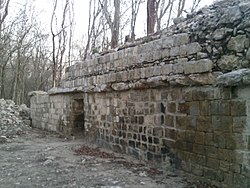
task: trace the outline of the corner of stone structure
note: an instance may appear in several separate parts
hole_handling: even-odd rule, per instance
[[[28,93],[28,96],[33,97],[31,96],[44,95],[49,94],[47,92],[43,91],[32,91]]]

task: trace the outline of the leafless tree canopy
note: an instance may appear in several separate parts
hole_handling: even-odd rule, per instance
[[[115,48],[124,43],[125,35],[127,42],[133,42],[137,36],[142,36],[137,32],[144,30],[144,35],[158,32],[165,27],[170,26],[173,18],[182,16],[184,12],[192,12],[196,10],[202,0],[193,0],[191,5],[187,5],[186,0],[88,0],[89,8],[88,28],[87,33],[82,34],[86,36],[80,41],[74,40],[74,0],[55,0],[51,1],[52,12],[50,19],[49,31],[45,29],[36,18],[36,13],[31,0],[27,0],[24,4],[18,3],[16,9],[16,15],[10,14],[9,10],[12,0],[0,0],[0,98],[6,98],[13,99],[17,104],[22,103],[29,103],[28,92],[34,90],[47,90],[52,87],[60,86],[61,81],[63,77],[65,67],[72,64],[78,60],[82,61],[104,50]],[[145,25],[137,21],[143,17]]]

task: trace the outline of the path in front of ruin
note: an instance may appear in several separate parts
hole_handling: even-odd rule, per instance
[[[190,187],[184,178],[176,175],[172,172],[158,169],[149,164],[135,159],[125,155],[113,153],[107,150],[96,148],[95,145],[84,143],[84,140],[68,140],[55,134],[33,129],[28,134],[20,136],[12,140],[8,143],[0,143],[0,187],[5,188],[33,188],[38,187],[57,188],[66,188],[70,187],[79,188],[127,188],[183,188]]]

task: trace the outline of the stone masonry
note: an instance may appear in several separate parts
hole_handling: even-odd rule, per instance
[[[187,172],[221,187],[244,188],[250,187],[250,67],[250,2],[246,0],[229,0],[220,1],[193,14],[188,14],[186,19],[157,35],[139,40],[132,44],[128,43],[113,52],[104,53],[99,56],[71,66],[66,69],[62,88],[54,88],[47,92],[31,92],[31,112],[33,126],[49,130],[57,131],[69,136],[79,136],[91,139],[105,147],[132,155],[143,160],[152,160],[164,164],[168,163],[173,167]]]

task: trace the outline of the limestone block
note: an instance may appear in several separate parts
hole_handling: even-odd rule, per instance
[[[180,46],[186,44],[190,43],[189,42],[189,35],[186,33],[182,33],[180,34],[174,35],[174,46]]]
[[[225,28],[219,28],[221,29],[216,29],[213,33],[213,37],[212,35],[213,40],[214,40],[216,41],[225,39],[229,34],[233,32],[233,29]]]
[[[222,71],[230,71],[235,69],[239,67],[241,67],[240,60],[240,58],[234,55],[223,55],[217,62],[217,63],[219,67]]]
[[[172,36],[164,38],[162,40],[162,48],[164,49],[168,49],[173,47],[174,45],[174,37]]]
[[[136,80],[141,78],[141,70],[142,69],[138,68],[134,70],[134,79]]]
[[[96,84],[94,83],[99,84],[101,83],[101,76],[99,75],[94,77],[93,78],[93,84]],[[96,81],[96,82],[95,83],[95,81]]]
[[[161,57],[164,58],[169,58],[170,56],[170,49],[164,49],[160,51],[161,53]]]
[[[250,61],[250,48],[248,48],[246,55],[246,59]]]
[[[149,85],[148,85],[146,80],[144,79],[140,79],[140,80],[135,82],[129,83],[129,88],[134,89],[145,89],[149,88]]]
[[[184,73],[187,74],[197,73],[210,72],[212,71],[213,63],[211,60],[207,59],[202,59],[200,60],[194,61],[190,61],[186,63],[184,63]]]
[[[109,59],[110,57],[109,61],[106,61],[106,63],[114,61],[114,52],[110,52],[109,55]]]
[[[110,54],[106,54],[104,57],[104,63],[103,61],[104,64],[110,61],[111,59],[110,55],[111,56]]]
[[[38,95],[36,96],[43,95],[47,95],[48,93],[44,91],[32,91],[27,94],[30,96],[35,96]]]
[[[106,83],[107,79],[106,81],[106,75],[101,75],[100,82],[100,84],[102,84]]]
[[[153,53],[151,52],[147,52],[149,53],[143,53],[139,54],[138,59],[138,63],[153,62]]]
[[[145,74],[146,78],[152,77],[153,75],[153,67],[146,67],[145,70]]]
[[[157,66],[157,65],[153,67],[153,74],[154,76],[158,76],[161,75],[161,69],[162,67],[161,66]]]
[[[123,59],[125,56],[125,50],[122,50],[118,51],[118,59]]]
[[[174,47],[170,49],[170,57],[173,57],[181,55],[180,54],[180,47]]]
[[[106,70],[108,73],[111,67],[111,63],[109,62],[107,62],[106,65]]]
[[[156,51],[163,49],[162,48],[162,40],[160,39],[156,40],[155,40],[149,43],[148,44],[152,47],[154,47],[150,49],[152,50],[152,49]]]
[[[189,86],[194,84],[187,76],[183,75],[172,75],[174,76],[169,76],[168,78],[168,82],[171,83],[169,84],[174,86],[176,85]]]
[[[115,73],[111,73],[110,76],[110,82],[115,82],[116,80],[116,74]]]
[[[188,58],[179,58],[175,60],[174,59],[174,63],[184,63],[188,62]]]
[[[208,116],[201,116],[197,117],[197,129],[198,131],[207,132],[211,132],[213,131],[212,126],[212,118]],[[204,144],[208,145],[212,145],[213,143],[213,138],[212,134],[207,134],[206,136],[205,134],[205,138],[204,142],[205,142]],[[208,105],[207,108],[209,108]]]
[[[131,66],[135,64],[136,64],[138,60],[137,56],[128,56],[126,61],[123,61],[123,62],[126,68],[127,67]]]
[[[172,67],[172,73],[177,74],[182,74],[184,71],[184,63],[175,63],[177,64],[173,64]]]
[[[246,81],[249,80],[250,74],[250,69],[240,69],[238,70],[223,74],[223,75],[217,77],[216,81],[218,85],[227,86],[235,86],[240,85],[245,83],[249,83]],[[243,80],[244,77],[244,82],[242,82]]]
[[[231,38],[228,43],[227,46],[228,49],[236,52],[243,52],[245,48],[248,48],[249,46],[249,38],[246,37],[246,35],[239,35],[235,37],[233,37]]]
[[[216,81],[215,76],[211,73],[207,73],[203,74],[192,74],[188,76],[192,81],[200,85],[211,85],[215,83]]]
[[[127,71],[123,71],[119,74],[121,74],[121,80],[123,81],[127,81],[128,79],[128,72]]]
[[[163,86],[168,85],[166,83],[162,82],[162,76],[157,76],[149,78],[146,80],[147,85],[151,87],[157,87],[163,85]]]
[[[205,87],[205,86],[201,88],[196,88],[191,90],[192,92],[192,99],[196,101],[208,100],[212,100],[216,98],[215,96],[216,94],[215,95],[216,91],[217,90],[212,87]],[[210,115],[210,111],[209,111],[204,108],[208,106],[203,106],[202,104],[200,105],[204,107],[203,110],[204,114],[205,113],[204,115]],[[203,105],[207,105],[206,103]]]
[[[165,64],[167,65],[162,65],[161,68],[161,75],[168,75],[173,72],[173,65],[171,64]]]
[[[141,76],[139,77],[144,78],[146,78],[146,76],[145,72],[146,68],[141,68]]]
[[[49,101],[49,95],[46,95],[42,94],[44,95],[39,95],[37,99],[37,103],[48,103]]]
[[[240,10],[239,7],[235,7],[235,6],[233,7],[229,7],[223,10],[223,15],[221,16],[219,21],[218,24],[232,24],[237,21],[241,19],[242,19],[242,15]]]
[[[199,43],[195,42],[195,43],[188,44],[187,47],[187,55],[190,55],[195,54],[201,51],[202,48],[201,47]]]
[[[116,66],[117,69],[120,70],[124,68],[125,67],[124,58],[123,59],[119,59],[115,62]]]
[[[122,80],[122,76],[120,72],[117,72],[116,74],[115,72],[116,82],[121,82]]]
[[[138,46],[138,54],[142,54],[147,53],[152,51],[152,49],[155,49],[151,47],[153,46],[149,43],[144,43],[146,44],[142,44]]]
[[[112,89],[116,91],[121,91],[128,90],[129,89],[129,85],[126,83],[113,83],[111,86]]]
[[[230,102],[231,108],[231,115],[234,116],[246,116],[246,105],[245,101],[237,100],[233,101]]]
[[[243,85],[250,85],[250,72],[249,72],[245,74],[242,79]]]
[[[181,45],[180,48],[180,56],[185,57],[187,54],[187,50],[188,52],[189,45]]]
[[[133,69],[131,70],[129,70],[128,73],[128,80],[134,80],[135,72],[135,70]]]
[[[161,50],[155,50],[157,51],[153,51],[152,55],[153,55],[151,62],[153,62],[162,58],[162,55]]]
[[[113,55],[113,60],[117,60],[119,57],[118,52],[114,52]]]
[[[219,131],[224,133],[227,132],[232,132],[232,130],[233,120],[231,116],[212,116],[212,120],[213,130],[215,131]]]

